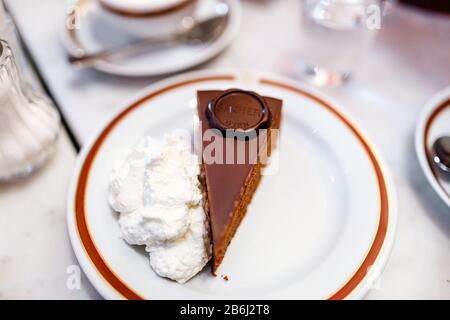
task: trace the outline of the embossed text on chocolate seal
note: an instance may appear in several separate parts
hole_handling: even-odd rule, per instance
[[[268,126],[270,121],[270,111],[262,97],[254,92],[237,89],[230,89],[211,101],[208,106],[207,111],[208,118],[212,126],[222,131],[225,131],[230,129],[239,132],[248,132],[269,127]]]

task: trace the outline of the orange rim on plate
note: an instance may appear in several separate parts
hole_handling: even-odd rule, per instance
[[[208,81],[234,81],[236,76],[230,75],[218,76],[200,77],[172,84],[150,93],[127,107],[112,120],[103,130],[94,142],[82,164],[75,190],[75,200],[74,204],[75,224],[79,239],[94,268],[110,286],[120,295],[126,299],[138,300],[143,298],[124,283],[111,269],[107,264],[96,247],[91,236],[87,222],[85,205],[86,191],[90,170],[97,154],[103,143],[115,126],[128,114],[146,102],[164,93],[182,86]],[[328,299],[335,300],[346,298],[355,291],[367,275],[368,270],[376,261],[379,256],[386,237],[389,221],[389,199],[385,177],[375,154],[365,139],[348,119],[328,103],[317,97],[305,91],[290,85],[277,81],[262,79],[261,84],[277,87],[302,95],[316,102],[336,116],[352,133],[364,149],[373,167],[378,184],[380,208],[378,227],[371,246],[366,256],[352,275],[337,291],[330,295]]]

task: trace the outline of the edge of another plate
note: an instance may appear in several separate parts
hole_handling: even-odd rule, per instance
[[[67,209],[67,222],[70,238],[74,251],[81,266],[90,281],[103,297],[109,299],[124,299],[98,272],[87,254],[86,250],[80,240],[74,216],[75,200],[75,194],[80,176],[79,175],[87,156],[97,139],[107,126],[127,107],[146,96],[150,93],[190,79],[203,78],[231,75],[239,79],[253,78],[258,79],[275,79],[283,83],[303,89],[314,96],[330,103],[351,125],[355,127],[374,154],[375,160],[379,166],[383,175],[388,201],[388,221],[385,236],[374,263],[366,273],[364,277],[344,299],[362,299],[376,283],[390,255],[394,240],[397,220],[397,202],[396,193],[390,172],[385,163],[380,157],[373,144],[368,140],[366,135],[358,126],[354,126],[355,121],[334,101],[326,97],[314,89],[291,80],[271,74],[247,71],[232,70],[218,70],[196,71],[172,77],[149,86],[123,104],[122,108],[110,116],[90,138],[83,148],[78,157],[71,183],[68,196]]]
[[[450,108],[450,87],[447,87],[439,92],[429,100],[421,114],[416,128],[415,137],[415,144],[416,154],[423,172],[431,186],[446,205],[450,208],[450,197],[440,183],[436,172],[433,170],[428,149],[427,142],[428,133],[431,127],[433,122],[442,110],[446,108]]]

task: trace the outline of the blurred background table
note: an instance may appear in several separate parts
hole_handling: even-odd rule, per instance
[[[450,84],[450,17],[398,5],[382,21],[382,28],[372,50],[355,78],[343,87],[322,89],[349,111],[372,140],[387,161],[393,176],[398,196],[398,226],[393,251],[379,282],[366,298],[372,299],[409,298],[414,299],[450,299],[450,210],[440,201],[426,181],[415,156],[413,136],[418,115],[428,99],[439,90]],[[19,30],[37,76],[56,102],[66,122],[56,155],[47,166],[27,180],[0,186],[0,235],[0,298],[42,298],[71,299],[100,298],[84,276],[80,290],[69,290],[66,285],[69,267],[77,264],[69,242],[65,222],[65,204],[68,185],[78,150],[106,117],[120,107],[121,103],[141,89],[158,80],[154,78],[121,78],[100,73],[93,70],[76,70],[67,63],[65,51],[60,41],[68,2],[59,0],[6,0],[6,4]],[[299,38],[300,0],[242,0],[243,19],[240,33],[232,45],[218,57],[200,68],[239,68],[264,70],[295,78],[295,65],[299,58],[296,49]]]

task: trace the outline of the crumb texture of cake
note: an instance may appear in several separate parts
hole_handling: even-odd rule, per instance
[[[217,245],[213,246],[213,251],[212,270],[215,275],[218,268],[222,262],[224,258],[226,250],[233,237],[239,226],[242,220],[246,214],[248,206],[251,201],[252,197],[258,186],[260,181],[261,175],[261,167],[258,163],[258,165],[254,167],[245,186],[238,201],[234,211],[230,215],[230,221],[228,225],[224,228],[221,241]]]
[[[226,162],[228,151],[227,146],[233,146],[232,155],[236,159],[239,144],[236,138],[217,134],[214,140],[214,144],[223,145],[223,163],[210,163],[204,159],[202,166],[202,181],[206,195],[205,200],[205,209],[210,219],[213,256],[211,265],[213,274],[216,274],[218,268],[222,262],[229,244],[246,214],[248,206],[252,199],[261,179],[261,170],[266,161],[260,161],[270,156],[271,150],[276,145],[272,143],[272,130],[280,128],[282,101],[271,97],[260,97],[270,112],[270,120],[268,124],[266,139],[258,142],[258,149],[255,158],[251,159],[253,155],[250,144],[252,138],[241,141],[240,147],[244,146],[245,159],[244,163],[235,162],[231,163]],[[250,97],[245,97],[240,102],[238,96],[241,92],[246,95],[245,91],[232,89],[225,91],[197,91],[197,108],[202,134],[210,129],[214,129],[214,121],[210,121],[211,107],[212,101],[217,101],[221,97],[232,91],[234,95],[231,100],[239,106],[235,111],[232,105],[225,105],[229,113],[225,116],[233,123],[249,122],[242,118],[243,113],[254,115],[256,110],[250,110],[248,102]],[[204,151],[211,142],[202,140],[202,146]],[[233,116],[237,116],[234,122]],[[224,112],[223,106],[220,111]]]
[[[209,234],[209,223],[203,208],[203,197],[200,187],[199,177],[200,169],[197,156],[191,152],[191,144],[180,136],[169,134],[161,141],[147,137],[141,140],[129,154],[123,164],[113,172],[109,188],[109,202],[111,207],[120,214],[118,221],[122,237],[129,245],[145,245],[150,257],[150,265],[158,275],[172,279],[182,283],[186,282],[200,271],[210,259],[211,253]]]

